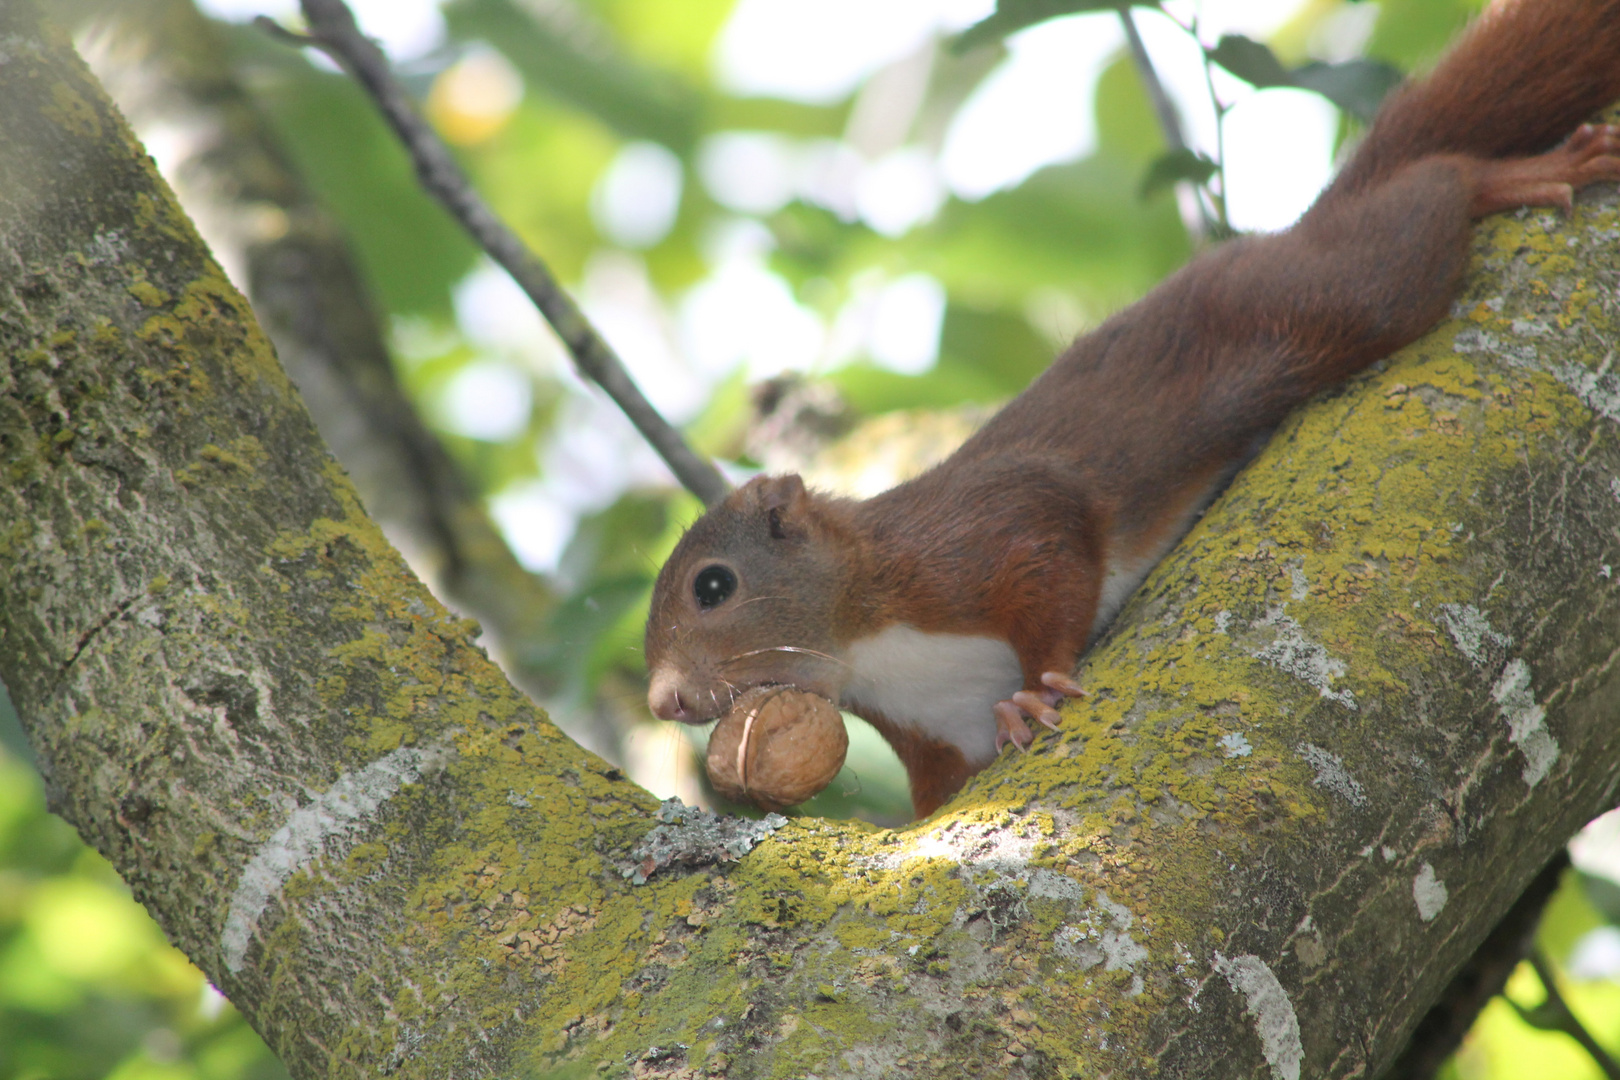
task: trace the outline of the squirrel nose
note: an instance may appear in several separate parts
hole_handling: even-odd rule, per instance
[[[667,669],[661,669],[654,673],[649,683],[648,702],[651,712],[657,717],[664,720],[685,721],[691,719],[691,714],[680,696],[678,675]]]

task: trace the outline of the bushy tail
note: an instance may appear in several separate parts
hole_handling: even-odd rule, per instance
[[[1598,111],[1620,100],[1620,0],[1496,0],[1426,78],[1398,90],[1383,108],[1361,145],[1333,185],[1334,193],[1348,193],[1376,182],[1406,162],[1435,153],[1461,153],[1490,158],[1528,156],[1552,148]]]

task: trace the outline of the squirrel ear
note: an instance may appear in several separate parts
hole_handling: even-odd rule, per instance
[[[759,499],[766,512],[771,535],[776,539],[801,538],[805,532],[803,521],[803,506],[808,497],[803,481],[797,473],[778,476],[762,477],[755,481],[759,486]]]

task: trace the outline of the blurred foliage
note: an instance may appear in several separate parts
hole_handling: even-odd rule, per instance
[[[1065,11],[1119,6],[1090,0],[1003,0],[999,21],[955,42],[935,41],[925,85],[894,145],[854,148],[851,141],[886,70],[840,101],[812,104],[730,93],[715,79],[713,53],[735,0],[449,0],[447,44],[404,71],[487,198],[568,284],[579,285],[609,256],[642,275],[671,353],[682,351],[675,325],[684,297],[715,274],[727,237],[764,238],[765,264],[801,306],[830,328],[870,290],[909,275],[928,275],[945,295],[937,362],[920,375],[885,368],[866,346],[816,362],[809,375],[835,387],[857,416],[997,402],[1019,391],[1069,336],[1140,296],[1193,250],[1172,198],[1143,196],[1144,180],[1211,179],[1204,163],[1165,161],[1166,144],[1135,70],[1123,54],[1106,66],[1096,90],[1097,148],[1086,158],[1051,166],[973,203],[947,195],[936,213],[910,228],[879,230],[841,199],[802,181],[771,206],[729,206],[704,171],[713,135],[742,132],[767,136],[793,160],[914,148],[937,158],[951,119],[1007,54],[996,42],[1010,29]],[[567,478],[552,452],[582,392],[555,348],[496,344],[457,318],[457,292],[480,257],[416,184],[404,155],[350,82],[251,27],[224,27],[233,66],[266,111],[299,170],[343,222],[394,330],[402,380],[481,489],[492,497]],[[242,1021],[163,940],[107,866],[43,808],[39,788],[0,694],[0,1078],[257,1078],[283,1075]],[[585,508],[555,570],[561,602],[541,658],[564,678],[563,718],[612,686],[619,712],[640,717],[641,633],[646,598],[658,566],[698,507],[686,494],[634,486]],[[1309,85],[1363,114],[1389,70],[1357,60],[1331,68],[1311,61],[1305,43],[1351,0],[1308,0],[1271,48],[1246,38],[1207,43],[1210,58],[1259,85]],[[1498,1000],[1444,1075],[1463,1079],[1597,1077],[1596,1065],[1564,1034],[1534,1030]],[[600,210],[605,182],[627,145],[661,145],[678,163],[681,187],[669,229],[641,244],[614,243]],[[904,775],[873,731],[852,720],[850,766],[802,812],[893,822],[908,816]],[[1478,5],[1478,0],[1383,0],[1364,56],[1409,70],[1430,63]],[[1558,965],[1620,917],[1620,886],[1571,874],[1544,920],[1541,946]],[[492,361],[515,373],[528,392],[528,418],[498,436],[467,434],[449,405],[464,374]],[[750,418],[748,380],[740,367],[711,378],[710,400],[686,426],[700,447],[749,468],[742,438]],[[447,85],[458,66],[495,53],[522,83],[512,105],[490,115],[458,115]],[[1604,1046],[1620,1043],[1620,984],[1565,979],[1564,999]],[[1543,998],[1528,966],[1515,975],[1508,994],[1529,1010]]]
[[[84,845],[71,827],[46,811],[40,781],[30,765],[11,703],[0,686],[0,1080],[284,1080],[287,1073],[242,1018],[165,938],[105,860]]]

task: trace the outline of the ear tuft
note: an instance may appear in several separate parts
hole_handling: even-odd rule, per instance
[[[777,540],[796,539],[806,534],[804,520],[808,495],[801,477],[795,474],[757,478],[753,483],[758,485],[757,493],[761,506],[765,509],[770,535]]]
[[[800,475],[794,473],[777,476],[766,476],[758,479],[762,504],[768,509],[791,509],[808,496]]]

